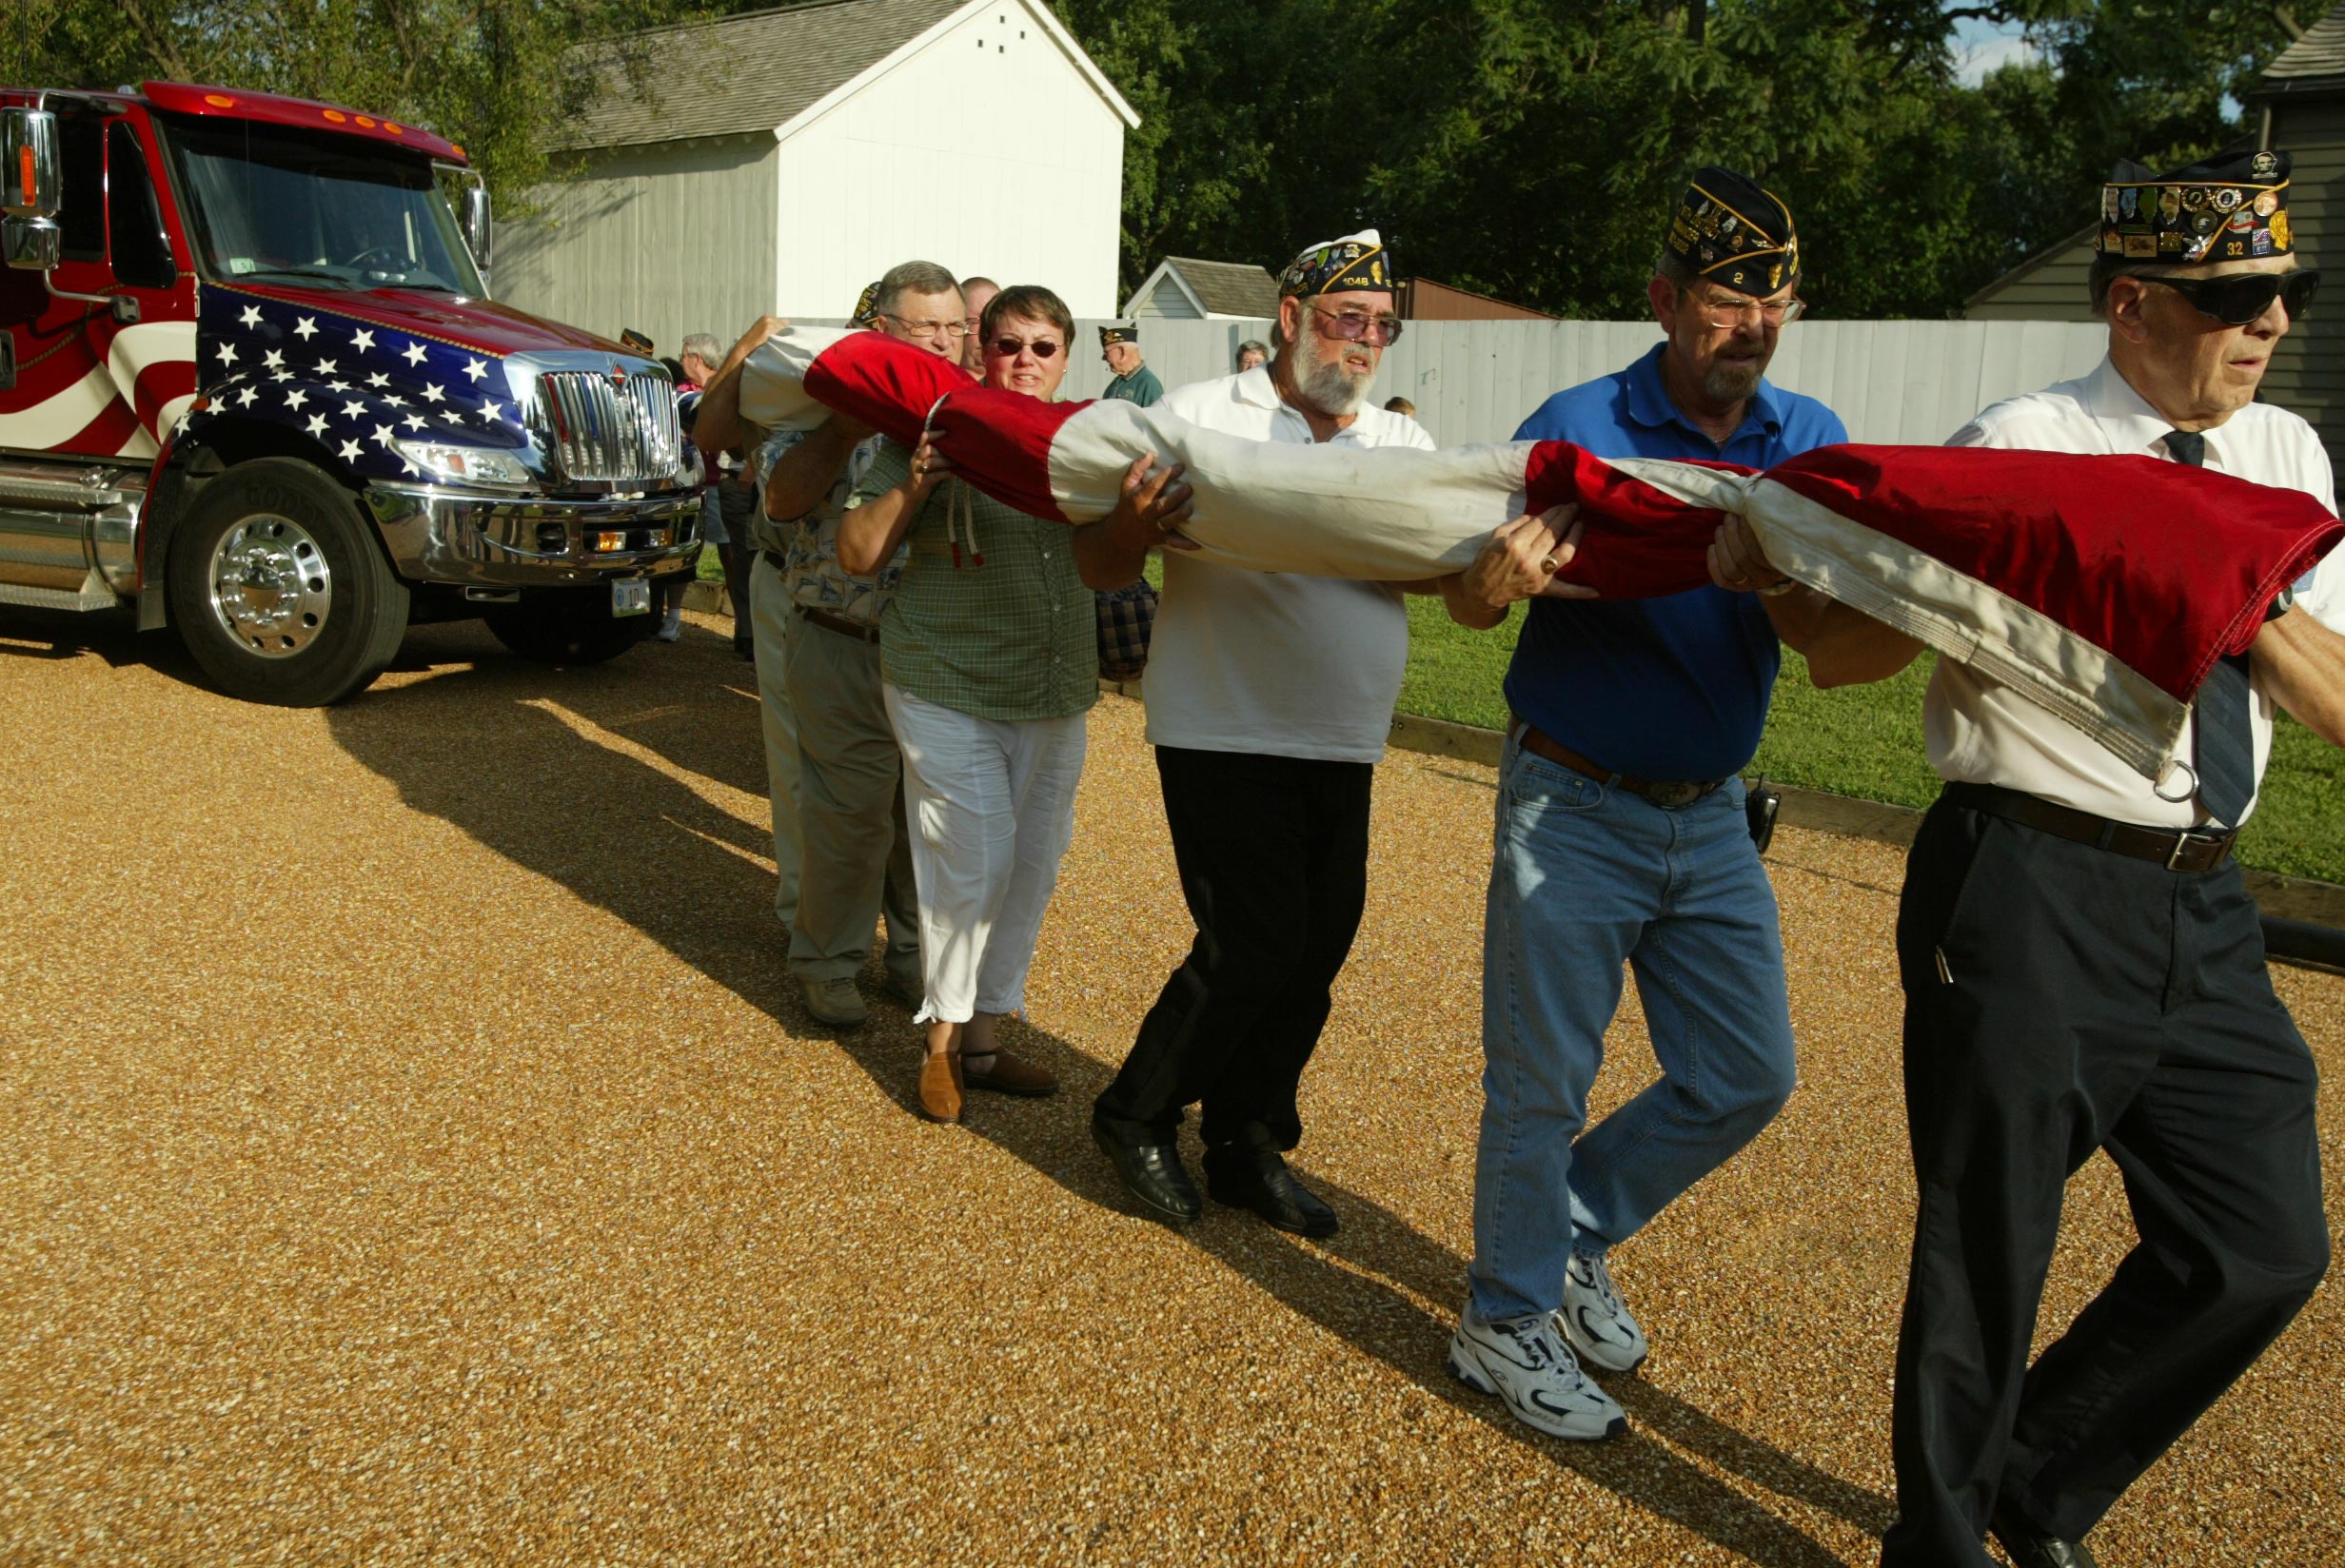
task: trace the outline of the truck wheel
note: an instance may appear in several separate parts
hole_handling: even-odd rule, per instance
[[[526,595],[519,603],[487,609],[483,617],[491,633],[512,652],[528,658],[576,665],[601,663],[619,656],[644,638],[659,622],[656,613],[619,617],[610,614],[610,592],[607,587],[586,590],[548,590]]]
[[[174,537],[167,576],[172,620],[192,656],[224,693],[244,700],[297,707],[330,705],[367,686],[395,657],[405,630],[410,597],[388,564],[350,495],[328,477],[295,460],[271,458],[236,465],[204,486]]]

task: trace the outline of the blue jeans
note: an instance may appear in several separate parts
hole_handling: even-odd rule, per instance
[[[1492,1320],[1558,1308],[1572,1244],[1599,1251],[1624,1240],[1763,1130],[1794,1088],[1794,1058],[1775,897],[1746,830],[1739,779],[1679,810],[1666,810],[1522,751],[1509,739],[1503,761],[1485,932],[1484,990],[1485,1105],[1477,1154],[1471,1296],[1479,1314]],[[1623,962],[1632,967],[1662,1077],[1583,1135],[1587,1094],[1602,1063],[1604,1036],[1621,1000]]]

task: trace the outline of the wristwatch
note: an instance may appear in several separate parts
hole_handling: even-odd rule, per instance
[[[2295,586],[2291,584],[2282,588],[2273,598],[2268,608],[2264,618],[2266,623],[2276,620],[2292,609],[2296,599]]]
[[[1785,577],[1782,581],[1755,590],[1762,597],[1779,597],[1796,591],[1801,585],[1796,578]]]

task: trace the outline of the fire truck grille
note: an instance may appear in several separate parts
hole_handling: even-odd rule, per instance
[[[554,458],[566,480],[670,482],[681,466],[681,439],[673,384],[663,377],[640,373],[621,380],[604,371],[546,371],[537,377],[526,423],[541,447]]]

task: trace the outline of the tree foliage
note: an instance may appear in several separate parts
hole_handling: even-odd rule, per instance
[[[1801,218],[1809,293],[1823,313],[1941,316],[2010,265],[2088,223],[2101,176],[2116,156],[2174,163],[2239,135],[2238,94],[2286,37],[2272,10],[2197,0],[2016,0],[1952,10],[1941,0],[1059,0],[1061,13],[1150,120],[1128,143],[1124,269],[1128,286],[1167,252],[1274,264],[1304,243],[1377,223],[1409,271],[1567,315],[1643,314],[1642,295],[1670,206],[1692,167],[1717,161],[1762,178]],[[1957,81],[1953,26],[1966,16],[2025,26],[2043,56],[1968,87]]]

